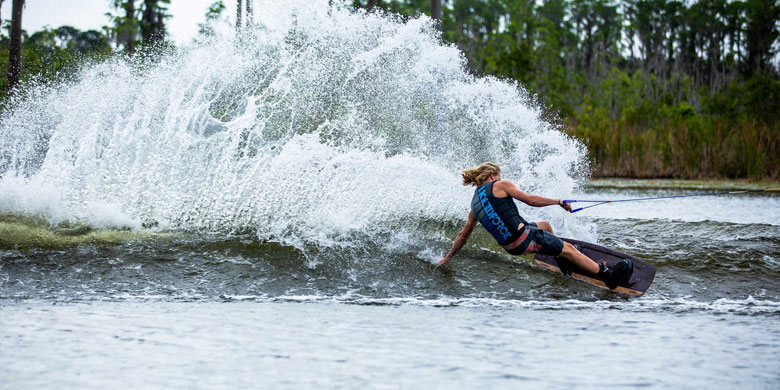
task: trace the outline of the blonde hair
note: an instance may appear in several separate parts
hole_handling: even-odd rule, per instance
[[[463,186],[467,185],[478,186],[486,182],[494,174],[500,175],[500,170],[499,166],[491,162],[485,162],[476,168],[463,170],[462,172],[463,182]]]

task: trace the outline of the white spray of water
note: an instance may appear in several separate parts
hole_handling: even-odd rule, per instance
[[[576,185],[575,177],[585,170],[584,148],[543,121],[521,86],[487,77],[471,76],[462,55],[456,48],[441,43],[433,24],[425,16],[404,22],[390,16],[351,11],[320,0],[258,3],[258,27],[240,41],[226,33],[188,48],[151,59],[115,59],[85,68],[74,82],[30,88],[29,96],[4,114],[0,122],[0,211],[44,214],[51,219],[80,219],[94,224],[139,226],[142,221],[157,221],[161,226],[219,233],[253,231],[261,238],[299,247],[309,242],[324,246],[349,245],[355,234],[371,236],[426,221],[451,222],[464,219],[473,189],[460,186],[459,170],[490,160],[502,165],[504,176],[528,191],[558,197],[569,195]],[[524,209],[530,218],[549,217],[560,227],[564,213]]]

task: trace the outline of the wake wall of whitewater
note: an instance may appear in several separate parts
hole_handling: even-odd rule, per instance
[[[86,65],[75,77],[52,85],[28,85],[26,96],[15,101],[0,117],[0,213],[40,215],[53,222],[78,221],[100,227],[161,228],[225,234],[252,232],[260,239],[300,248],[310,244],[327,247],[351,246],[402,230],[414,231],[422,223],[456,224],[466,216],[472,189],[461,186],[459,172],[487,160],[501,164],[505,176],[527,191],[553,197],[569,195],[588,170],[584,147],[541,118],[541,112],[524,89],[516,83],[473,75],[466,67],[464,57],[454,46],[442,43],[433,23],[425,16],[404,21],[391,15],[357,11],[320,1],[258,2],[256,27],[238,40],[231,30],[163,55],[118,56],[105,62]],[[567,228],[561,210],[523,208],[529,219],[550,218],[557,229]]]

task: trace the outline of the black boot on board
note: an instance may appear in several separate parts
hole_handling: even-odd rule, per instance
[[[613,266],[607,266],[603,263],[599,265],[600,269],[598,274],[602,279],[609,289],[613,290],[619,286],[627,284],[633,271],[633,263],[628,259],[624,259]]]

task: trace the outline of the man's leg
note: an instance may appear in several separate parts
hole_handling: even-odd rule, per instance
[[[572,263],[578,267],[592,274],[600,276],[609,289],[614,289],[623,284],[627,283],[633,271],[633,265],[629,259],[625,259],[613,266],[609,267],[605,263],[600,265],[582,253],[573,245],[560,239],[551,233],[551,228],[548,222],[544,221],[539,221],[534,237],[537,242],[543,244],[542,248],[549,253],[550,250],[555,250],[563,246],[562,251],[556,256],[561,273],[568,274],[572,271]],[[543,227],[549,228],[550,230],[544,229]]]
[[[550,250],[557,245],[564,244],[561,253],[555,257],[561,257],[565,260],[559,263],[561,270],[565,275],[571,272],[571,264],[565,264],[570,262],[580,268],[593,274],[597,274],[600,269],[598,264],[575,248],[572,244],[561,240],[553,234],[553,230],[549,221],[539,221],[535,223],[537,228],[545,233],[536,231],[543,234],[534,236],[536,242],[546,247]]]
[[[574,263],[580,268],[595,274],[600,270],[598,264],[580,252],[572,245],[567,242],[564,242],[564,247],[562,252],[559,256]],[[553,230],[549,221],[537,221],[536,224],[538,228],[550,233],[554,234]]]
[[[594,261],[579,251],[571,244],[567,242],[564,242],[563,250],[559,256],[560,256],[570,261],[580,268],[593,274],[597,274],[600,269],[599,265]]]

